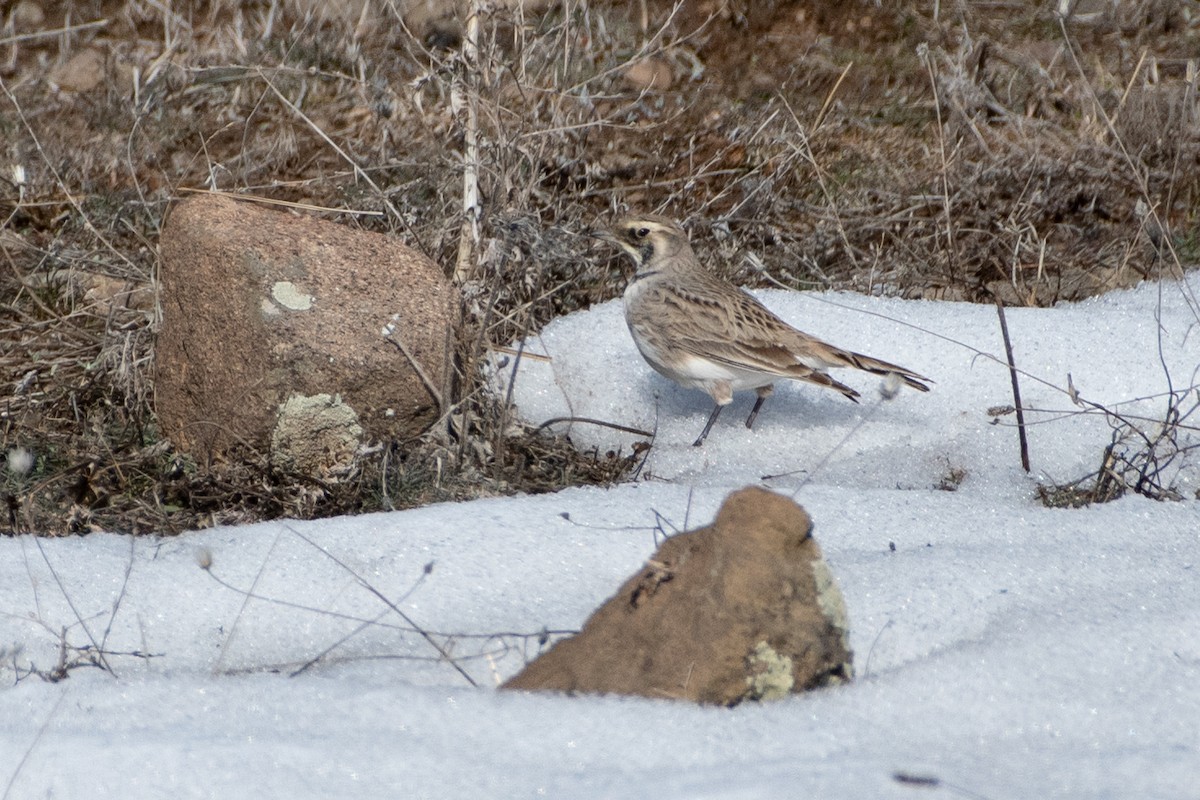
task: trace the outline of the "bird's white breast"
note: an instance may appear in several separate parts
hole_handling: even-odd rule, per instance
[[[666,338],[655,315],[662,312],[646,307],[645,293],[652,278],[631,281],[623,295],[626,320],[633,339],[641,355],[655,370],[685,387],[699,389],[711,393],[717,384],[726,384],[734,391],[757,388],[772,383],[777,376],[738,367],[676,348]]]

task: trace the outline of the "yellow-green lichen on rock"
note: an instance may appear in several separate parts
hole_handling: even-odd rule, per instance
[[[749,674],[745,677],[748,688],[747,699],[762,700],[773,700],[785,698],[792,690],[795,684],[792,659],[775,651],[766,641],[759,641],[747,659]]]
[[[849,619],[844,597],[828,564],[822,557],[811,561],[817,594],[817,603],[822,613],[832,626],[840,632],[845,651],[850,652],[849,635]],[[846,660],[845,667],[845,678],[853,679],[853,666],[851,658]]]
[[[363,435],[363,429],[353,408],[343,402],[340,396],[321,393],[309,396],[293,393],[280,405],[277,421],[271,437],[272,460],[280,468],[324,479],[332,479],[344,474],[353,466]]]

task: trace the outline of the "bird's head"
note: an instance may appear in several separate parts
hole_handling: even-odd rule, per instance
[[[598,233],[597,237],[618,245],[633,258],[639,269],[659,259],[677,254],[690,248],[686,232],[675,221],[656,215],[622,217],[610,230]]]

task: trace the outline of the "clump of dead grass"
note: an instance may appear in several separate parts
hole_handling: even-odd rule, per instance
[[[1095,471],[1065,483],[1042,483],[1037,488],[1038,499],[1048,507],[1079,507],[1116,500],[1128,494],[1134,494],[1160,501],[1184,499],[1178,484],[1179,475],[1185,471],[1200,448],[1200,429],[1193,420],[1200,410],[1200,387],[1194,384],[1186,388],[1170,390],[1165,397],[1165,409],[1161,417],[1149,418],[1127,414],[1118,409],[1101,406],[1074,395],[1075,403],[1087,413],[1103,414],[1111,429],[1111,439],[1101,452],[1098,467]]]

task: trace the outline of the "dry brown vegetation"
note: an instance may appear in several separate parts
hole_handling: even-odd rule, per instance
[[[679,216],[737,281],[1015,304],[1050,304],[1177,272],[1196,260],[1200,145],[1195,54],[1200,37],[1200,3],[1146,0],[1112,4],[849,2],[560,3],[540,13],[488,3],[465,39],[461,13],[430,21],[387,2],[70,2],[4,1],[0,5],[0,444],[10,456],[3,489],[5,530],[169,530],[282,515],[311,516],[616,479],[637,462],[639,453],[576,453],[567,442],[519,427],[481,384],[479,365],[486,353],[559,315],[620,293],[623,264],[581,234],[625,206]],[[432,257],[464,285],[467,323],[456,357],[460,377],[451,415],[419,442],[378,444],[351,479],[330,486],[271,471],[264,460],[199,469],[156,435],[153,408],[154,277],[158,232],[172,200],[200,188],[306,203],[347,224],[391,233]],[[464,226],[464,174],[476,177],[478,227]]]

